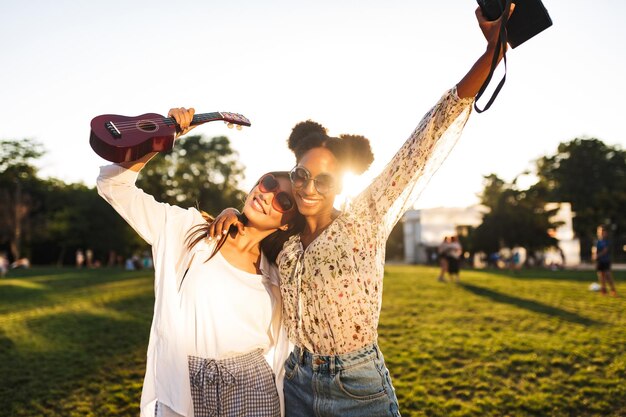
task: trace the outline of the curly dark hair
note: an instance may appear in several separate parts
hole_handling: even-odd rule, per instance
[[[294,127],[288,139],[288,146],[294,153],[298,162],[309,149],[323,147],[329,150],[337,159],[342,169],[354,172],[360,174],[367,170],[373,161],[374,157],[371,149],[369,140],[363,136],[343,134],[338,137],[334,137],[328,136],[326,129],[320,124],[310,120],[299,123]]]

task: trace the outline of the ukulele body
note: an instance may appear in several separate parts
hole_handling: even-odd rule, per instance
[[[166,118],[156,113],[148,113],[139,116],[131,117],[111,114],[96,116],[91,122],[90,144],[96,153],[106,160],[117,163],[137,160],[148,153],[172,150],[176,133],[176,124],[165,122]]]
[[[134,161],[149,153],[168,151],[172,149],[178,126],[175,119],[154,113],[148,113],[133,117],[110,114],[100,115],[91,120],[90,145],[98,155],[107,160],[116,163]],[[236,125],[239,130],[244,126],[251,126],[250,121],[242,114],[227,112],[213,112],[194,115],[189,125],[193,126],[214,121],[224,121],[230,129]]]

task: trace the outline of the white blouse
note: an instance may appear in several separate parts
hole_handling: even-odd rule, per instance
[[[147,363],[140,408],[142,417],[154,417],[156,400],[183,416],[193,416],[188,366],[188,355],[216,358],[222,358],[262,348],[269,364],[275,372],[277,388],[283,413],[284,407],[282,383],[284,375],[283,365],[289,352],[289,345],[281,326],[281,301],[276,268],[262,255],[260,266],[262,276],[247,273],[232,266],[219,253],[209,262],[204,262],[212,252],[214,244],[203,240],[188,251],[185,246],[185,236],[192,227],[205,221],[198,210],[192,208],[186,209],[159,202],[135,186],[138,173],[115,164],[101,167],[97,183],[98,192],[152,248],[155,272],[155,304],[147,354]]]
[[[209,262],[195,263],[186,275],[181,287],[181,306],[185,319],[183,333],[186,353],[193,356],[218,359],[244,354],[259,348],[266,352],[272,343],[270,328],[272,313],[272,299],[264,284],[264,276],[245,272],[231,265],[218,251]]]
[[[299,235],[292,236],[285,244],[277,259],[280,273],[284,323],[291,341],[312,352],[325,355],[346,354],[376,342],[382,299],[386,241],[393,227],[404,213],[414,202],[457,141],[470,115],[473,98],[460,98],[454,88],[446,92],[424,117],[400,149],[383,170],[363,192],[357,196],[350,206],[304,249]]]

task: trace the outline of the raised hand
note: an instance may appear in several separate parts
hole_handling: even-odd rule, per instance
[[[190,109],[182,107],[178,108],[174,108],[170,109],[167,116],[175,119],[180,128],[175,138],[177,138],[187,133],[196,126],[190,126],[192,120],[195,113],[195,108],[188,108]]]
[[[478,21],[481,30],[484,36],[488,43],[488,49],[495,50],[497,42],[499,35],[500,25],[502,17],[492,21],[487,20],[485,16],[484,16],[480,7],[475,10],[476,17]],[[509,18],[513,12],[515,8],[515,4],[511,3],[509,14]],[[504,46],[507,48],[507,45]]]
[[[479,6],[475,12],[479,25],[484,36],[488,43],[486,50],[478,59],[469,71],[457,85],[457,92],[460,98],[475,97],[482,85],[489,75],[494,53],[496,49],[500,26],[501,18],[493,21],[488,21],[483,15]],[[512,2],[509,14],[513,13],[515,6]],[[499,58],[502,59],[502,51],[501,49]]]

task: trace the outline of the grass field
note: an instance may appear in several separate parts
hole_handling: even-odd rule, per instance
[[[517,276],[499,272],[463,271],[461,284],[437,283],[435,268],[390,265],[385,276],[384,301],[379,330],[381,347],[393,377],[403,416],[626,416],[626,299],[603,297],[586,289],[593,278],[593,272],[543,271],[526,271]],[[145,355],[152,313],[153,294],[151,273],[107,270],[35,269],[19,272],[0,280],[0,416],[136,416],[145,366]],[[626,273],[617,273],[618,284],[626,281]]]

